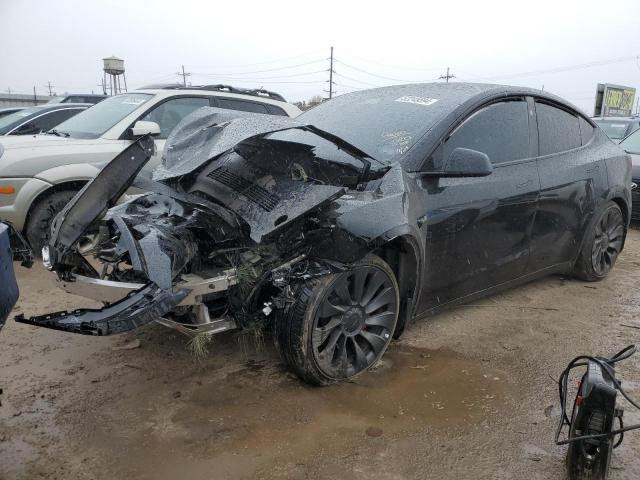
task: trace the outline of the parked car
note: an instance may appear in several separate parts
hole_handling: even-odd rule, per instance
[[[3,108],[0,108],[0,118],[16,112],[21,110],[27,107],[7,107]]]
[[[221,85],[193,88],[146,89],[111,97],[57,126],[53,135],[41,135],[25,138],[4,138],[0,140],[5,153],[0,153],[0,219],[9,220],[19,229],[24,231],[35,252],[40,252],[48,237],[50,221],[87,181],[97,173],[103,164],[111,160],[139,137],[147,133],[156,134],[156,152],[149,163],[149,169],[159,162],[167,136],[184,117],[196,109],[207,106],[285,116],[296,116],[301,110],[287,102],[278,94],[262,90],[243,90]]]
[[[96,104],[108,98],[108,96],[104,94],[71,94],[73,95],[57,96],[52,98],[48,103],[60,103],[64,104],[69,103],[83,103]]]
[[[0,118],[0,135],[32,135],[47,132],[68,119],[93,105],[91,104],[78,104],[68,105],[56,104],[52,105],[47,104],[43,105],[24,108],[13,113]]]
[[[632,192],[632,210],[631,217],[633,221],[640,222],[640,130],[637,130],[621,141],[620,145],[627,153],[631,155],[632,161],[632,181],[634,185]]]
[[[192,114],[169,137],[163,160],[148,180],[135,175],[152,158],[152,139],[144,136],[116,157],[56,217],[48,246],[43,251],[45,265],[56,273],[61,287],[71,292],[111,303],[102,309],[55,313],[18,319],[27,323],[83,334],[106,335],[128,331],[154,320],[187,333],[207,335],[233,328],[271,327],[285,362],[305,381],[323,385],[351,378],[373,366],[412,319],[549,274],[571,274],[588,281],[602,280],[609,274],[624,244],[631,206],[629,157],[576,109],[556,96],[535,90],[504,86],[457,83],[436,83],[387,87],[342,95],[301,114],[296,120],[204,108]],[[116,205],[116,201],[132,183],[149,192]]]
[[[633,117],[594,117],[593,119],[595,122],[614,142],[619,143],[622,139],[640,128],[640,117],[635,116]]]

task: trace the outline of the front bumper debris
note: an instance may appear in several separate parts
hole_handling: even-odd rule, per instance
[[[71,280],[56,280],[57,286],[68,293],[108,303],[117,302],[133,292],[139,290],[146,285],[140,283],[113,281],[93,278],[75,274]],[[174,290],[185,290],[189,292],[178,305],[183,306],[200,304],[203,295],[225,291],[230,287],[238,283],[238,279],[236,269],[228,269],[219,274],[209,278],[204,278],[194,274],[182,275],[183,280],[175,284]]]
[[[70,312],[65,311],[27,318],[22,314],[15,317],[17,322],[75,333],[91,335],[110,335],[126,332],[142,326],[161,317],[177,305],[190,293],[183,289],[175,291],[161,289],[153,284],[149,284],[119,301],[102,309],[81,309]]]
[[[10,227],[0,222],[0,331],[2,328],[6,319],[18,299],[19,293],[13,268],[13,256],[10,244]]]

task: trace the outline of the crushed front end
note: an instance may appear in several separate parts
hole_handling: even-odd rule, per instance
[[[371,161],[358,149],[309,126],[271,124],[272,120],[245,119],[224,121],[217,112],[207,128],[197,127],[182,150],[178,148],[169,155],[180,155],[175,169],[165,169],[161,176],[152,179],[140,171],[153,152],[153,138],[143,137],[115,158],[76,196],[54,221],[50,243],[43,252],[44,264],[55,273],[57,284],[67,292],[104,302],[105,308],[52,313],[28,318],[17,316],[16,321],[82,334],[103,335],[121,333],[155,321],[190,335],[208,334],[265,323],[274,310],[283,309],[293,301],[291,284],[340,270],[367,253],[371,239],[355,235],[338,225],[339,199],[349,191],[371,198],[373,192],[365,192],[364,185],[381,177],[388,168],[371,168]],[[318,151],[305,143],[308,136],[319,137],[322,147],[348,159],[340,162],[324,162]],[[212,142],[220,150],[194,153],[188,149]],[[121,200],[132,185],[147,193]]]

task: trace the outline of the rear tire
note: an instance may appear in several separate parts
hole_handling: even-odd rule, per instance
[[[42,198],[32,207],[25,230],[26,237],[36,257],[41,258],[42,248],[49,242],[51,224],[54,218],[69,202],[74,197],[77,191],[64,190],[51,193]]]
[[[382,259],[374,255],[368,255],[347,271],[310,280],[299,284],[294,291],[295,302],[278,315],[274,327],[274,340],[285,362],[302,380],[315,385],[326,385],[350,379],[369,369],[380,359],[391,341],[397,321],[400,302],[398,286],[393,271]]]
[[[624,243],[625,231],[624,219],[619,206],[614,202],[610,201],[592,224],[586,234],[580,254],[574,268],[574,275],[583,280],[592,282],[605,279],[613,267]]]

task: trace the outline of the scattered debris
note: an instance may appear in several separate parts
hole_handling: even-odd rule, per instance
[[[382,428],[376,427],[368,427],[365,432],[367,436],[373,437],[376,438],[382,436],[383,432]]]
[[[193,357],[196,361],[200,362],[204,361],[209,352],[209,346],[212,341],[213,337],[211,335],[203,334],[198,335],[194,336],[188,341],[187,346]]]

